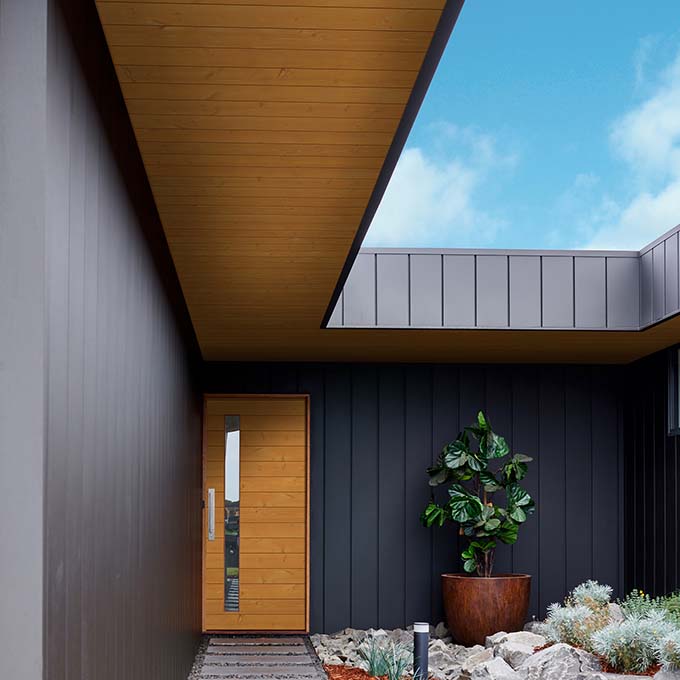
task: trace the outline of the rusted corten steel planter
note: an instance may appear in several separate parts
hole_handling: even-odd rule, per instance
[[[528,611],[531,582],[531,576],[523,574],[501,574],[487,578],[458,574],[442,574],[442,588],[446,618],[450,632],[457,643],[467,646],[485,643],[486,637],[500,631],[511,632],[521,630],[525,624]]]

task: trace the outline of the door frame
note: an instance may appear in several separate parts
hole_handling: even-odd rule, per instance
[[[274,394],[260,393],[203,393],[201,474],[202,486],[201,490],[202,508],[201,518],[202,522],[201,531],[202,544],[201,549],[201,627],[203,633],[227,633],[234,632],[239,634],[262,633],[284,634],[291,633],[309,633],[310,625],[310,486],[310,441],[311,437],[310,426],[310,415],[311,401],[309,393],[278,393]],[[207,432],[207,411],[206,404],[209,399],[304,399],[306,416],[305,469],[305,535],[305,630],[278,630],[274,631],[260,630],[244,630],[234,631],[206,629],[204,605],[205,599],[207,539],[206,528],[207,499],[205,497],[206,482]]]

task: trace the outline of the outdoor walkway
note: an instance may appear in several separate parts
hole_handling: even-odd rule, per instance
[[[210,636],[202,648],[191,675],[191,680],[221,680],[230,678],[248,680],[259,678],[266,680],[326,680],[326,676],[306,636],[277,636],[265,637],[243,636]]]

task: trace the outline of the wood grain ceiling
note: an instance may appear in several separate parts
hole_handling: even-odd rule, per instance
[[[98,11],[204,358],[241,358],[251,354],[251,337],[258,337],[258,359],[282,353],[282,339],[288,329],[320,336],[319,326],[379,176],[444,8],[445,0],[219,0],[132,2],[97,0]],[[300,354],[298,346],[291,346],[291,356]]]
[[[555,361],[626,362],[680,338],[675,320],[643,333],[325,330],[319,328],[339,277],[384,183],[418,104],[423,90],[407,106],[422,67],[436,50],[435,28],[444,14],[450,32],[463,0],[400,0],[157,0],[153,2],[95,1],[203,355],[208,360]]]

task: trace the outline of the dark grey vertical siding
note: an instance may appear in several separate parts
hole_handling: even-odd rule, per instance
[[[0,679],[37,680],[42,677],[43,637],[42,623],[43,599],[44,398],[45,367],[44,358],[44,278],[45,203],[44,198],[46,141],[45,134],[46,8],[42,0],[0,0],[0,538]]]
[[[608,581],[620,593],[624,584],[617,568],[622,550],[620,531],[623,500],[618,471],[622,457],[618,434],[620,367],[489,366],[333,364],[204,364],[204,389],[213,392],[273,391],[306,392],[311,395],[311,623],[313,631],[332,631],[348,626],[390,626],[410,624],[415,619],[442,620],[440,573],[460,569],[458,539],[454,526],[430,532],[419,525],[419,514],[430,496],[425,470],[442,448],[484,407],[496,429],[507,436],[514,449],[537,458],[525,483],[538,502],[538,512],[524,526],[518,544],[498,550],[497,570],[531,573],[534,577],[530,614],[541,615],[549,602],[563,598],[566,590],[589,576]]]
[[[626,534],[625,587],[642,589],[650,594],[659,595],[680,589],[680,568],[678,535],[680,529],[680,449],[677,436],[667,436],[667,414],[668,358],[666,352],[661,352],[634,363],[626,369],[627,401],[624,421],[626,505]]]
[[[48,156],[46,265],[47,269],[47,361],[46,540],[46,676],[49,680],[165,678],[183,680],[191,666],[200,628],[201,492],[201,404],[196,382],[197,348],[167,248],[92,2],[50,3],[49,8],[47,94]]]

